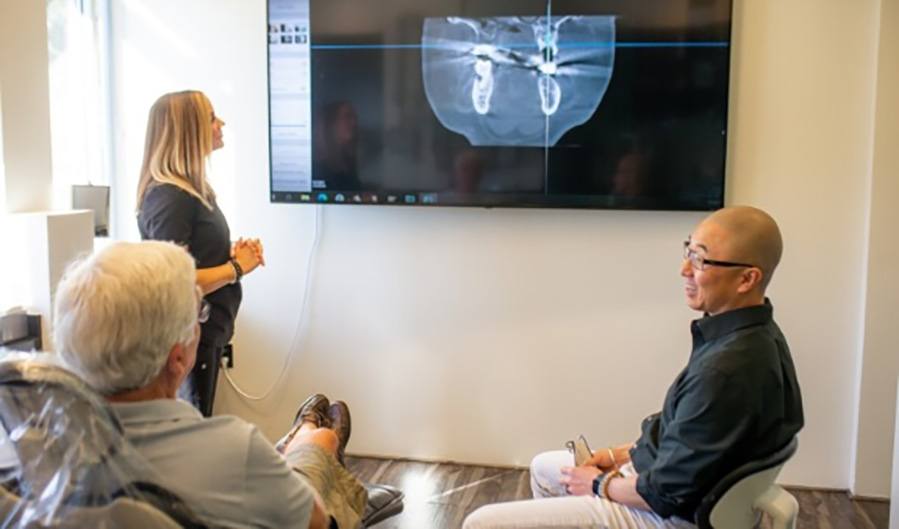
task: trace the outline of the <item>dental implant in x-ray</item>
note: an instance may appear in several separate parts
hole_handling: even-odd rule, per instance
[[[464,135],[473,146],[553,146],[570,129],[587,121],[596,111],[607,89],[613,70],[615,47],[615,18],[611,16],[544,16],[540,17],[497,17],[474,19],[453,17],[424,19],[422,53],[423,81],[428,100],[437,117],[446,128]]]

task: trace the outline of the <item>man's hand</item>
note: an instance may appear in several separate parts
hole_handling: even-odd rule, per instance
[[[562,475],[560,482],[566,489],[569,494],[574,495],[593,495],[592,486],[593,481],[602,471],[595,466],[589,466],[585,465],[580,467],[563,467],[561,470]]]
[[[590,466],[598,468],[604,472],[611,470],[614,466],[607,449],[600,449],[593,453],[592,457],[586,461],[585,461],[583,466]]]
[[[583,464],[597,467],[604,472],[610,471],[617,467],[622,466],[630,461],[629,451],[632,446],[632,442],[614,447],[600,449],[595,451],[592,457]]]

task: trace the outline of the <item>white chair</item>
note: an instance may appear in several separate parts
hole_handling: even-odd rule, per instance
[[[699,529],[751,529],[757,526],[763,512],[771,517],[772,529],[795,529],[799,509],[797,500],[789,493],[774,483],[782,467],[795,452],[798,444],[795,437],[791,442],[776,452],[763,459],[750,462],[736,469],[722,479],[703,499],[695,515],[695,520]]]

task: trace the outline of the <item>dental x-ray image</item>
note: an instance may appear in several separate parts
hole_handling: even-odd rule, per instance
[[[424,21],[422,43],[422,66],[424,87],[428,100],[438,119],[448,129],[464,135],[473,146],[554,146],[569,129],[588,121],[602,100],[613,74],[615,21],[612,16],[543,16],[539,17],[499,17],[476,19],[455,17],[429,18]]]

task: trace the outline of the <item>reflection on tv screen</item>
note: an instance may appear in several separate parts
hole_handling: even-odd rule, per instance
[[[731,0],[521,0],[514,2],[491,0],[268,0],[271,201],[300,203],[708,210],[723,205],[730,47]]]

